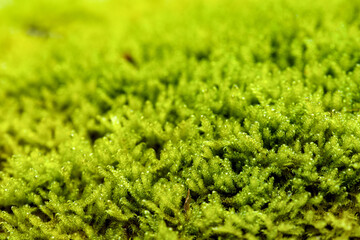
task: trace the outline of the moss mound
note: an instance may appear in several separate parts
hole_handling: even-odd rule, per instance
[[[0,239],[245,239],[359,239],[360,233],[360,1],[322,0],[293,1],[289,0],[197,0],[104,1],[96,0],[14,0],[0,2],[0,207]]]

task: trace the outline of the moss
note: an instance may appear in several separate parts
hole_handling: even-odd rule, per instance
[[[81,0],[77,1],[13,0],[0,3],[0,76],[0,239],[309,239],[360,239],[360,112],[359,1],[346,2],[341,0],[269,1],[230,0],[190,1],[101,1]]]

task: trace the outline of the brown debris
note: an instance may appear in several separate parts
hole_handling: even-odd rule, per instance
[[[188,189],[187,195],[185,200],[184,207],[185,214],[189,214],[188,213],[190,209],[190,203],[191,199],[190,194],[190,189]]]
[[[122,56],[127,62],[135,66],[136,66],[136,63],[133,57],[130,53],[124,53]]]

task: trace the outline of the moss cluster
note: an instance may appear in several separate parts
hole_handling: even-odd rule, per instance
[[[326,0],[239,0],[148,0],[119,1],[81,0],[2,0],[0,4],[0,183],[0,239],[245,239],[360,239],[360,1]]]

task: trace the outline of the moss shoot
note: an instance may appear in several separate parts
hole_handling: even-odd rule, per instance
[[[360,1],[330,0],[171,0],[0,0],[0,239],[22,240],[41,239],[69,240],[74,239],[286,239],[360,239]]]

